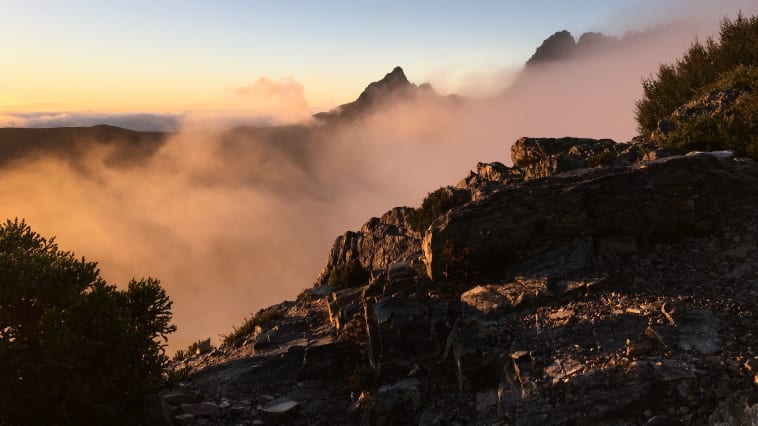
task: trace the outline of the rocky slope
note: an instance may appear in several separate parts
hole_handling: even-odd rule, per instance
[[[452,190],[463,203],[437,218],[423,234],[408,227],[409,208],[396,208],[337,239],[315,286],[293,300],[269,307],[255,331],[230,344],[176,363],[191,372],[186,379],[162,397],[162,418],[176,424],[515,424],[519,425],[574,424],[634,425],[639,424],[755,424],[758,420],[758,360],[756,351],[758,275],[758,164],[723,153],[680,153],[639,143],[619,144],[609,140],[520,138],[512,147],[513,169],[500,163],[480,164]],[[371,273],[358,286],[345,288],[328,285],[330,272],[352,261]]]

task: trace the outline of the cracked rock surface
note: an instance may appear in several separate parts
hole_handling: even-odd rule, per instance
[[[163,395],[160,408],[167,424],[482,425],[666,425],[757,424],[758,416],[758,165],[750,161],[705,153],[645,155],[647,147],[581,139],[522,139],[514,151],[516,167],[480,163],[456,188],[470,193],[469,201],[439,216],[422,236],[404,225],[409,208],[397,208],[338,239],[315,288],[269,309],[278,313],[244,340],[176,363],[191,372],[181,384]],[[326,285],[324,278],[338,262],[357,260],[371,275],[353,289]]]

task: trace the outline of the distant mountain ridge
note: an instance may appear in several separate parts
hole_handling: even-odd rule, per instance
[[[409,99],[417,95],[444,98],[438,95],[429,83],[418,85],[410,82],[400,66],[396,66],[391,72],[386,74],[382,79],[371,83],[364,89],[355,101],[341,105],[327,112],[318,113],[313,116],[317,121],[330,123],[338,120],[349,120],[357,118],[374,109],[395,100]]]
[[[619,42],[615,37],[607,36],[598,32],[588,32],[581,35],[577,42],[568,30],[564,30],[555,33],[543,41],[526,63],[527,67],[568,59],[595,49],[607,47]]]

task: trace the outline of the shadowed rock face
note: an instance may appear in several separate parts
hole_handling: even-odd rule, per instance
[[[697,235],[713,228],[713,218],[725,213],[740,198],[737,193],[742,177],[724,176],[721,164],[715,157],[704,154],[684,157],[672,157],[622,169],[586,169],[545,180],[537,180],[507,188],[483,200],[452,210],[435,222],[425,236],[424,249],[428,274],[432,280],[445,279],[457,262],[465,262],[445,248],[453,246],[466,251],[465,256],[491,268],[496,278],[517,259],[517,254],[550,243],[557,244],[583,235],[597,240],[633,238],[637,246],[647,246],[659,242],[669,242],[686,235]]]
[[[455,189],[472,194],[469,201],[437,218],[423,236],[404,225],[409,208],[398,208],[337,239],[325,270],[352,259],[372,271],[372,277],[350,289],[320,284],[292,301],[272,306],[277,315],[238,347],[222,347],[183,362],[193,371],[182,390],[190,393],[183,406],[175,391],[162,398],[167,418],[199,425],[204,417],[223,425],[271,418],[272,407],[283,407],[289,424],[514,424],[518,425],[569,424],[751,424],[758,413],[754,392],[758,359],[753,342],[758,329],[755,314],[758,297],[758,168],[752,161],[711,154],[680,155],[659,151],[641,143],[617,144],[607,140],[523,138],[513,148],[513,169],[498,163],[481,163]],[[580,159],[566,169],[543,167],[564,154]],[[419,267],[422,237],[427,273]],[[603,161],[589,168],[598,154],[603,152]]]

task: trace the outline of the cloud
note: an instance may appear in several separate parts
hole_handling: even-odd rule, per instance
[[[256,82],[238,88],[233,92],[244,102],[239,106],[255,115],[268,116],[279,122],[290,122],[304,120],[310,116],[310,109],[305,97],[303,85],[292,78],[285,78],[275,81],[265,77],[260,77]]]
[[[139,131],[178,131],[181,114],[123,113],[79,112],[10,113],[0,113],[0,127],[50,128],[55,127],[87,127],[102,124],[107,124]]]
[[[641,94],[640,79],[654,72],[660,62],[672,62],[692,42],[693,27],[680,26],[653,34],[653,39],[627,43],[605,54],[557,63],[522,76],[508,92],[487,99],[462,102],[439,101],[426,95],[398,102],[345,126],[290,125],[268,128],[221,129],[214,120],[229,120],[229,114],[183,116],[179,133],[170,136],[156,153],[129,167],[114,167],[112,145],[94,145],[82,153],[85,171],[53,156],[30,155],[0,167],[0,193],[4,215],[24,217],[34,229],[46,235],[57,235],[61,247],[99,261],[104,277],[123,286],[131,276],[149,275],[161,279],[175,303],[173,311],[180,330],[170,343],[177,349],[195,340],[230,332],[247,314],[295,295],[311,285],[325,261],[334,238],[397,205],[418,206],[427,192],[462,179],[479,160],[509,162],[510,144],[520,136],[563,136],[610,137],[623,142],[634,136],[633,104]],[[272,116],[297,120],[308,113],[301,84],[289,79],[274,81],[263,78],[250,85],[236,89],[233,96],[245,107],[239,118],[270,110]]]

